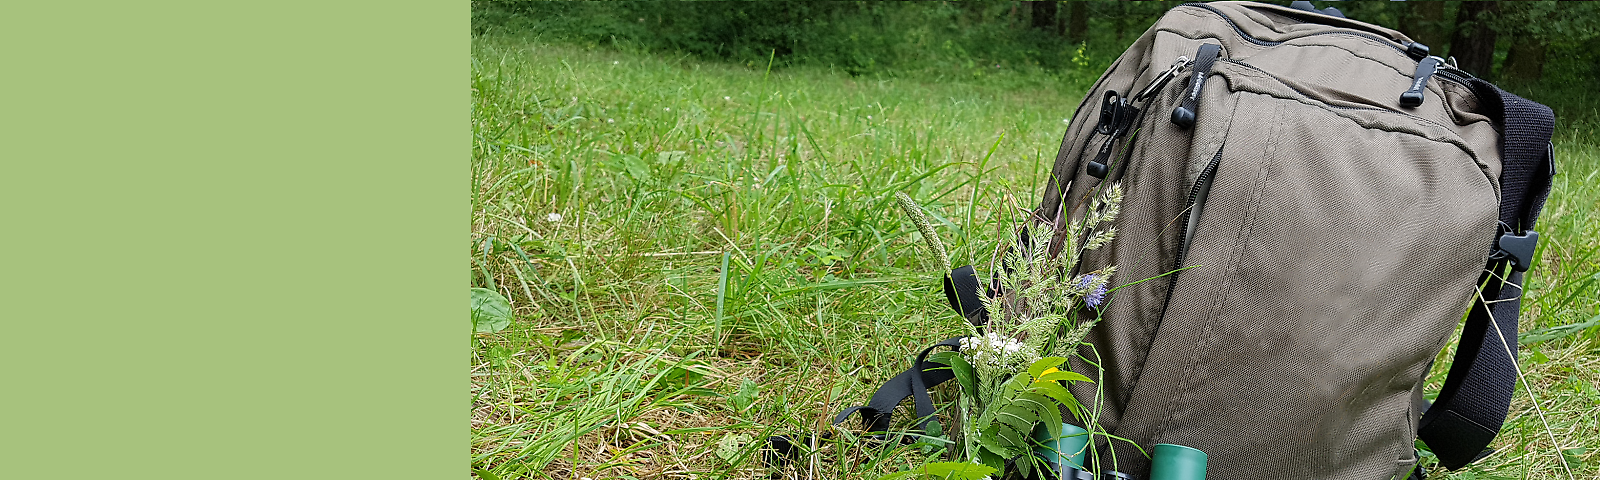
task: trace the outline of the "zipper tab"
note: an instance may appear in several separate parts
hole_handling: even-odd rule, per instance
[[[1086,173],[1096,178],[1104,179],[1109,172],[1109,158],[1112,151],[1115,138],[1107,138],[1099,150],[1095,158],[1088,163],[1086,167]]]
[[[1424,101],[1424,94],[1427,81],[1437,72],[1443,59],[1436,56],[1428,56],[1419,62],[1410,88],[1400,95],[1400,106],[1408,108],[1414,108],[1421,105]]]
[[[1195,123],[1199,98],[1205,81],[1216,61],[1221,51],[1220,45],[1207,43],[1200,46],[1197,52],[1188,92],[1184,98],[1181,105],[1175,108],[1171,116],[1171,121],[1178,126],[1185,129],[1189,128]]]

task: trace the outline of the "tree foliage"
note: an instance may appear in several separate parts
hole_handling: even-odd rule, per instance
[[[775,68],[806,64],[837,68],[851,74],[924,74],[976,78],[1006,70],[1072,71],[1094,78],[1164,12],[1181,2],[1022,2],[813,2],[782,0],[777,1],[500,2],[473,2],[473,34],[496,32],[717,59],[763,68],[770,61]],[[1430,46],[1434,54],[1457,57],[1463,69],[1561,109],[1577,92],[1595,89],[1600,65],[1600,3],[1541,1],[1509,2],[1316,2],[1318,9],[1334,5],[1351,18],[1400,30]]]

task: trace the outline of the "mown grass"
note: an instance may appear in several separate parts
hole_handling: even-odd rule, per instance
[[[917,250],[918,234],[895,209],[892,194],[904,191],[932,210],[957,264],[985,261],[1008,205],[1029,206],[1057,148],[1062,130],[1097,71],[1057,77],[1000,71],[963,84],[853,77],[820,69],[762,69],[493,36],[474,39],[472,61],[471,284],[496,290],[511,299],[517,319],[508,330],[471,337],[471,466],[479,478],[749,478],[767,475],[755,453],[760,439],[770,434],[824,430],[838,409],[864,402],[881,382],[904,368],[917,348],[961,332],[943,304],[934,261]],[[1542,222],[1542,262],[1531,278],[1525,329],[1560,336],[1523,346],[1523,363],[1558,440],[1568,450],[1578,478],[1594,478],[1600,453],[1600,328],[1558,328],[1593,320],[1600,311],[1599,195],[1590,187],[1600,176],[1595,126],[1565,128],[1557,146],[1562,172]],[[1450,478],[1564,478],[1526,392],[1519,392],[1514,414],[1490,459]],[[818,460],[800,467],[818,478],[869,478],[924,463],[923,446],[860,447],[843,434],[821,442]]]

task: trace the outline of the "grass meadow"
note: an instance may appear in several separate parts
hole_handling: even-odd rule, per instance
[[[905,368],[916,349],[962,332],[942,298],[937,261],[921,253],[920,236],[894,205],[893,193],[904,192],[929,208],[956,264],[986,263],[999,225],[1036,200],[1065,127],[1098,71],[1055,75],[981,70],[955,78],[868,78],[808,66],[778,70],[502,36],[479,36],[472,45],[470,286],[492,289],[509,299],[515,319],[507,329],[470,336],[470,463],[475,478],[651,478],[694,479],[767,477],[757,448],[768,434],[826,430],[839,409],[864,403],[878,385]],[[1600,479],[1600,215],[1600,122],[1565,121],[1556,144],[1560,173],[1541,222],[1541,260],[1528,281],[1521,364],[1529,387],[1520,389],[1494,455],[1459,473],[1431,472],[1430,478],[1567,478],[1563,459],[1576,479]],[[873,478],[938,459],[927,445],[861,446],[840,430],[798,472],[799,478]],[[1449,364],[1440,362],[1432,376],[1435,392]]]

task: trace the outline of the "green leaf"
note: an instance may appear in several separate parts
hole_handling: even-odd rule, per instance
[[[1038,377],[1035,383],[1057,382],[1062,381],[1079,381],[1092,382],[1091,378],[1075,372],[1058,370],[1050,372]]]
[[[480,479],[485,480],[500,480],[499,477],[487,471],[482,469],[478,469],[474,468],[473,473],[477,474]]]
[[[1067,408],[1076,416],[1081,416],[1081,403],[1064,387],[1059,384],[1051,382],[1052,383],[1037,383],[1033,385],[1033,390],[1042,394],[1053,400],[1057,403]]]
[[[926,464],[908,472],[919,477],[928,477],[952,480],[981,480],[1000,471],[992,466],[963,462],[937,462]]]
[[[738,392],[730,398],[730,404],[736,411],[741,413],[749,409],[756,399],[759,389],[756,383],[747,378],[742,380]]]
[[[996,471],[1003,469],[1007,459],[1015,456],[1014,454],[1006,453],[998,453],[988,444],[981,441],[983,448],[978,449],[978,459],[984,465],[992,468]]]
[[[1042,423],[1048,426],[1053,430],[1058,429],[1061,422],[1060,412],[1055,401],[1043,395],[1036,393],[1022,393],[1013,403],[1013,408],[1027,410],[1037,423]],[[1031,427],[1026,433],[1031,435]]]
[[[750,443],[751,437],[745,434],[740,434],[728,433],[717,442],[716,455],[724,461],[731,463],[738,458],[743,451],[744,447]]]
[[[503,330],[510,325],[512,317],[511,307],[508,300],[495,291],[482,288],[471,288],[471,318],[475,333],[491,333]]]
[[[960,354],[955,351],[943,351],[934,353],[928,356],[926,360],[929,362],[936,363],[948,366],[952,364],[952,358],[959,358]]]
[[[969,395],[976,395],[978,391],[976,387],[976,377],[974,371],[974,367],[961,356],[955,355],[951,360],[949,364],[956,379],[963,390],[961,390]]]
[[[1065,357],[1044,357],[1032,363],[1028,368],[1029,378],[1037,378],[1041,376],[1045,370],[1058,366],[1067,361]]]
[[[876,480],[903,480],[911,478],[919,473],[913,470],[907,470],[905,471],[892,472],[881,476]]]

